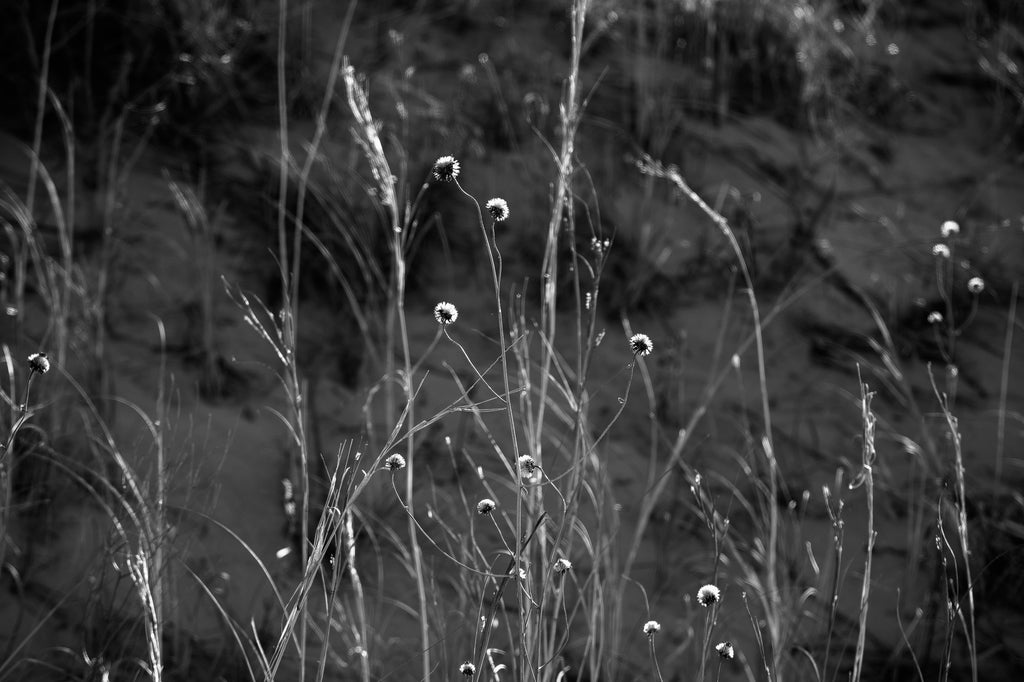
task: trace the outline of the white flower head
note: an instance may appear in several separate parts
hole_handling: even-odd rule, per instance
[[[649,337],[646,334],[638,333],[630,337],[629,341],[630,347],[634,355],[646,356],[651,354],[653,350],[653,343]]]
[[[493,198],[488,200],[485,206],[487,211],[495,221],[500,222],[507,220],[510,214],[508,203],[503,198]]]
[[[942,313],[938,311],[933,311],[928,314],[927,318],[928,324],[940,324],[944,320]]]
[[[534,472],[538,469],[538,465],[535,459],[529,455],[522,455],[517,460],[519,468],[523,476],[526,477],[532,476]]]
[[[956,221],[948,220],[943,222],[940,229],[941,234],[943,238],[948,238],[955,235],[958,235],[960,231],[960,226]]]
[[[435,162],[432,168],[433,177],[437,180],[443,182],[449,182],[454,181],[458,177],[460,170],[460,163],[452,156],[446,155],[438,158]]]
[[[462,663],[459,667],[459,672],[464,676],[470,677],[474,675],[476,671],[476,667],[471,661],[467,661]]]
[[[983,279],[979,277],[972,277],[967,284],[968,291],[972,294],[976,295],[981,293],[985,287],[985,283]]]
[[[396,471],[405,467],[406,465],[406,459],[401,455],[396,453],[389,456],[385,461],[385,468],[391,471]]]
[[[932,254],[936,257],[949,259],[950,255],[950,250],[948,246],[944,244],[939,243],[932,246]]]
[[[650,620],[645,623],[643,627],[643,633],[649,637],[653,637],[654,634],[660,631],[661,627],[660,623],[654,620]]]
[[[495,501],[489,498],[484,498],[479,501],[476,507],[478,513],[482,515],[489,515],[496,507]]]
[[[555,562],[553,567],[556,574],[563,574],[572,569],[572,562],[565,558],[560,558]]]
[[[718,603],[721,599],[721,594],[720,590],[717,586],[710,584],[706,584],[698,590],[697,597],[697,602],[703,607],[708,607],[713,604]]]
[[[721,658],[729,660],[733,659],[735,656],[735,650],[731,642],[725,641],[717,644],[715,648]]]
[[[46,353],[41,352],[31,354],[28,358],[29,368],[31,373],[46,374],[50,369],[50,363]]]
[[[458,310],[454,305],[446,301],[442,301],[437,304],[434,309],[434,316],[439,325],[446,326],[453,324],[458,318]]]

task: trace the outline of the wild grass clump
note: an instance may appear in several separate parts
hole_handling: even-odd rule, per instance
[[[721,122],[747,115],[767,115],[794,127],[809,127],[826,134],[854,114],[878,121],[897,118],[907,111],[908,93],[890,63],[899,49],[886,35],[878,17],[881,3],[868,3],[865,9],[832,2],[736,2],[729,0],[648,3],[639,7],[607,0],[593,3],[594,43],[618,45],[624,57],[620,62],[634,67],[613,77],[630,85],[626,114],[630,132],[644,149],[659,156],[666,152],[666,131],[684,132],[683,112]]]
[[[50,88],[50,95],[68,112],[79,144],[106,146],[116,121],[124,119],[141,131],[150,121],[157,129],[157,139],[197,151],[228,123],[253,114],[273,102],[273,90],[265,84],[274,77],[275,53],[267,16],[257,2],[216,3],[205,0],[174,0],[170,2],[135,2],[120,0],[63,0],[59,2],[15,2],[0,33],[6,47],[0,62],[0,80],[8,96],[4,122],[14,130],[29,131],[37,116],[37,85],[41,79]]]

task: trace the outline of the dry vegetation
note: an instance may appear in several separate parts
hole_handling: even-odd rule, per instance
[[[8,680],[580,680],[854,680],[1012,680],[1024,672],[1024,538],[1022,374],[1018,287],[1024,272],[1024,14],[1013,0],[901,3],[890,0],[559,0],[341,3],[310,0],[16,0],[1,25],[0,256],[0,682]]]

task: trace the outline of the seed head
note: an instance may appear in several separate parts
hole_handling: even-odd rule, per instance
[[[653,343],[649,337],[645,334],[639,333],[630,337],[629,342],[631,349],[635,355],[645,356],[650,355],[653,350]]]
[[[476,671],[476,666],[471,662],[467,661],[462,663],[459,667],[459,672],[464,676],[470,677],[474,675]]]
[[[509,208],[507,203],[504,199],[498,198],[492,198],[486,202],[486,209],[495,221],[501,222],[507,220],[510,214]]]
[[[50,369],[50,363],[47,357],[47,353],[42,352],[32,354],[28,358],[30,373],[46,374]]]
[[[530,476],[537,470],[538,466],[536,461],[531,455],[523,455],[518,458],[518,465],[523,476]]]
[[[496,508],[496,504],[494,500],[488,498],[484,498],[479,501],[476,508],[478,513],[482,515],[488,515]]]
[[[715,648],[722,659],[732,660],[735,656],[735,650],[733,646],[730,642],[726,641],[717,644]]]
[[[643,629],[643,633],[649,637],[653,637],[654,634],[660,631],[661,627],[660,623],[654,620],[650,620],[644,624]]]
[[[572,562],[565,558],[560,558],[555,562],[553,567],[556,574],[563,574],[572,569]]]
[[[927,319],[928,323],[933,324],[940,324],[944,320],[942,313],[937,311],[933,311],[928,314]]]
[[[434,309],[434,315],[435,319],[440,325],[447,326],[454,323],[458,317],[458,312],[456,307],[452,304],[443,300],[437,304]]]
[[[968,281],[967,286],[969,292],[975,295],[979,294],[983,291],[985,287],[985,283],[983,279],[979,277],[973,277]]]
[[[940,243],[936,244],[932,247],[932,254],[937,257],[944,258],[950,258],[950,251],[948,246]]]
[[[401,455],[396,453],[389,456],[385,461],[385,468],[392,472],[404,468],[406,465],[406,459]]]
[[[721,592],[717,586],[710,584],[706,584],[700,588],[697,594],[697,601],[701,606],[706,607],[719,602],[721,598]]]
[[[460,170],[460,164],[454,157],[447,155],[438,158],[433,165],[432,172],[434,178],[439,181],[444,182],[449,182],[453,181],[458,177]]]
[[[941,225],[940,231],[943,238],[947,238],[959,234],[960,230],[960,226],[956,221],[948,220]]]

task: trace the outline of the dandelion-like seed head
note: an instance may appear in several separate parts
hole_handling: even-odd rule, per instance
[[[651,354],[653,350],[653,343],[649,337],[646,334],[638,333],[630,337],[629,341],[630,347],[634,355],[646,356]]]
[[[446,301],[442,301],[437,304],[434,309],[434,316],[439,325],[447,326],[454,323],[458,317],[458,310],[454,305]]]
[[[983,279],[979,277],[972,277],[967,284],[968,291],[972,294],[976,295],[981,293],[985,287],[985,283]]]
[[[518,465],[520,470],[524,476],[530,476],[537,470],[538,466],[536,461],[531,455],[523,455],[518,458]]]
[[[458,177],[460,170],[460,163],[452,156],[446,155],[438,158],[433,165],[432,172],[434,178],[439,181],[444,182],[449,182],[453,181]]]
[[[944,320],[942,313],[937,311],[933,311],[928,314],[927,318],[928,324],[940,324]]]
[[[484,498],[479,501],[476,507],[478,513],[482,515],[488,515],[496,508],[496,504],[494,500],[488,498]]]
[[[467,661],[462,663],[459,667],[459,672],[464,676],[470,677],[474,675],[476,671],[476,666],[471,662]]]
[[[50,369],[50,363],[48,359],[47,354],[42,352],[32,354],[28,358],[29,368],[31,373],[46,374]]]
[[[565,558],[560,558],[555,562],[553,567],[556,574],[563,574],[569,571],[572,567],[572,562]]]
[[[960,226],[956,221],[948,220],[941,225],[940,231],[943,238],[947,238],[959,234],[960,230]]]
[[[933,256],[943,258],[950,258],[950,251],[948,246],[940,243],[936,244],[932,247],[932,252]]]
[[[644,624],[643,629],[643,633],[649,637],[653,637],[654,634],[660,631],[661,627],[660,623],[654,620],[650,620]]]
[[[731,642],[725,641],[717,644],[715,648],[719,655],[723,659],[732,660],[735,656],[735,650]]]
[[[697,595],[697,602],[703,607],[708,607],[720,601],[721,597],[721,592],[717,586],[710,584],[706,584],[699,589]]]
[[[401,455],[396,453],[389,456],[385,461],[385,467],[390,471],[396,471],[405,467],[406,465],[406,459]]]
[[[487,211],[495,221],[501,222],[507,220],[510,214],[509,207],[506,201],[500,198],[493,198],[488,200],[485,206]]]

